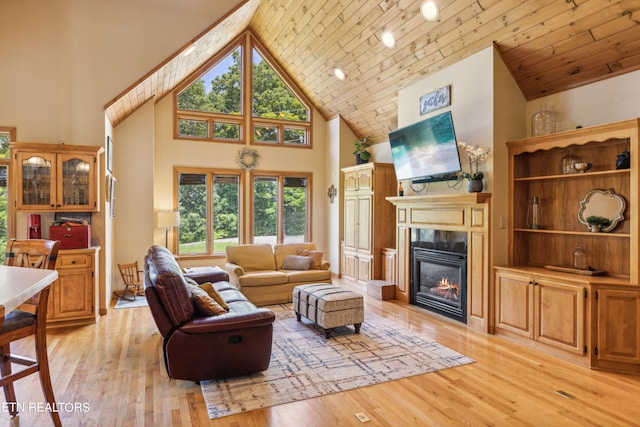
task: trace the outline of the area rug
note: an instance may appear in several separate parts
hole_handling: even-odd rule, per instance
[[[201,387],[210,419],[306,399],[468,364],[474,360],[372,313],[366,313],[360,334],[354,334],[353,325],[335,329],[330,339],[326,339],[322,330],[304,318],[298,323],[289,303],[270,307],[276,314],[271,362],[267,371],[247,376],[224,380],[202,381]]]
[[[119,309],[126,308],[147,307],[148,305],[147,301],[145,296],[138,295],[135,300],[131,300],[119,298],[116,303],[114,308]]]

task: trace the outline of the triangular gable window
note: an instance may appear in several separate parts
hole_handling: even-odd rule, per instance
[[[255,47],[252,51],[253,72],[252,77],[252,95],[253,101],[252,112],[254,117],[277,119],[283,119],[297,121],[308,121],[308,115],[309,111],[288,86],[284,82],[273,69],[269,63],[262,57]]]
[[[233,142],[246,143],[245,139],[250,137],[249,144],[260,144],[310,147],[310,132],[311,126],[309,102],[303,96],[274,64],[265,50],[255,42],[249,32],[202,67],[198,77],[182,85],[175,93],[176,117],[176,139],[198,139],[222,142]],[[252,105],[248,107],[244,106],[245,92],[250,92]],[[251,60],[243,61],[244,52],[251,52]],[[252,68],[248,69],[245,62],[251,63]],[[245,133],[244,129],[253,129]]]
[[[241,114],[242,87],[241,83],[242,55],[242,48],[239,46],[217,63],[198,79],[178,94],[178,109],[202,112],[208,112],[237,115]]]

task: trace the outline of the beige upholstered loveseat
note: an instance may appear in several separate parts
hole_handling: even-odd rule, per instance
[[[229,274],[229,281],[234,285],[253,303],[260,306],[279,303],[292,302],[293,287],[301,284],[318,283],[331,283],[331,272],[329,268],[329,262],[322,260],[322,252],[317,251],[315,243],[298,243],[294,244],[277,244],[273,246],[266,244],[234,245],[226,247],[227,261],[225,268]],[[301,265],[306,261],[302,257],[311,259],[310,265],[306,268],[308,264]]]

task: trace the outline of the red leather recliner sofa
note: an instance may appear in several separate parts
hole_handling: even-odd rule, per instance
[[[166,368],[169,378],[195,381],[228,378],[246,375],[266,370],[269,366],[272,344],[274,313],[269,309],[256,307],[239,291],[225,280],[213,283],[229,307],[229,312],[220,315],[204,317],[195,317],[191,294],[184,276],[172,253],[162,246],[152,246],[145,257],[144,270],[144,287],[149,307],[163,340],[163,347]],[[221,273],[224,279],[229,278],[225,273]],[[191,277],[197,281],[198,277]]]

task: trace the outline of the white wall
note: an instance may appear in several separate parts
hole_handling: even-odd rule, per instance
[[[538,99],[527,103],[527,135],[531,135],[531,116],[539,111],[542,104],[546,104],[547,109],[556,112],[556,131],[562,131],[574,129],[578,126],[586,127],[631,119],[640,117],[640,70],[588,85]]]
[[[457,139],[473,145],[493,147],[493,47],[490,47],[445,69],[430,75],[400,90],[398,94],[398,127],[403,127],[448,110],[452,113]],[[451,86],[451,106],[420,116],[420,97],[445,86]],[[424,185],[418,184],[413,186],[406,181],[403,185],[406,195],[423,194],[439,194],[455,192],[467,192],[466,183],[460,182],[455,186],[450,182],[438,182]],[[491,171],[493,164],[493,156],[490,152],[486,163],[480,165],[479,171]],[[491,192],[493,187],[493,176],[488,172],[485,179],[485,191]],[[462,170],[469,171],[468,158],[461,152]]]
[[[153,212],[154,162],[154,131],[155,111],[153,101],[148,101],[129,118],[115,128],[114,138],[114,175],[117,179],[116,186],[115,215],[113,219],[113,244],[116,249],[114,253],[113,284],[114,289],[119,289],[123,284],[116,264],[138,261],[141,268],[147,249],[154,244],[154,235],[156,231]],[[107,202],[105,212],[112,208]],[[162,233],[162,244],[164,244],[164,233]]]

